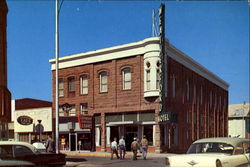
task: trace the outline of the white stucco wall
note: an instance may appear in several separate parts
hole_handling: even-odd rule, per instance
[[[229,134],[232,138],[233,137],[237,136],[245,138],[245,120],[241,119],[231,119],[233,120],[229,120],[228,136]]]
[[[34,131],[34,127],[38,124],[37,120],[42,120],[41,124],[44,126],[44,132],[47,132],[52,131],[52,109],[51,107],[47,107],[45,108],[28,109],[20,110],[16,110],[14,116],[14,129],[15,133],[24,132],[32,132]],[[30,125],[21,125],[21,124],[17,122],[17,118],[21,116],[28,116],[32,118],[33,119],[33,123]]]

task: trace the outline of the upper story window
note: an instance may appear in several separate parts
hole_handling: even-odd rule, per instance
[[[127,90],[131,89],[131,69],[130,68],[126,68],[122,70],[123,80],[123,90]]]
[[[82,108],[80,108],[82,116],[83,115],[89,114],[88,113],[88,104],[87,103],[83,103],[79,106]]]
[[[146,70],[146,86],[147,90],[150,90],[150,70],[148,70],[150,69]]]
[[[75,105],[71,105],[71,108],[68,113],[68,116],[76,116],[76,110]]]
[[[64,111],[61,106],[60,108],[59,106],[59,116],[63,117],[64,115]]]
[[[64,95],[64,85],[63,80],[64,79],[60,78],[58,80],[58,85],[59,89],[58,94],[59,92],[59,97],[65,96]]]
[[[160,82],[161,78],[160,69],[160,62],[158,61],[156,65],[156,89],[160,89]]]
[[[107,73],[108,72],[104,71],[99,74],[100,82],[100,92],[108,92],[108,78]]]
[[[82,75],[80,78],[80,94],[88,94],[88,76],[86,75]]]
[[[70,92],[74,92],[75,90],[75,78],[73,77],[69,77],[68,80],[68,91]]]
[[[160,89],[160,69],[157,69],[156,74],[156,89]]]

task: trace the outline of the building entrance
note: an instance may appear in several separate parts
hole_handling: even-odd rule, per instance
[[[70,133],[70,151],[76,151],[76,134],[74,133]]]
[[[126,149],[127,151],[131,151],[131,146],[130,148],[132,141],[133,143],[133,139],[136,137],[138,137],[138,126],[126,126],[125,129],[125,135]]]

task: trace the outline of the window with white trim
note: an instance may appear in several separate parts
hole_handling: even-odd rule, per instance
[[[76,110],[75,105],[71,105],[71,110],[69,110],[68,116],[76,116]]]
[[[88,104],[86,103],[82,103],[80,106],[80,110],[82,115],[84,115],[88,114]]]
[[[150,90],[150,70],[146,70],[146,86],[147,90]]]
[[[82,95],[87,94],[88,94],[88,76],[86,75],[82,75],[80,78],[80,94],[84,94]]]
[[[59,116],[63,117],[64,116],[64,112],[62,108],[62,107],[59,107]]]
[[[157,72],[156,77],[156,89],[160,89],[160,69],[157,69],[156,72]]]
[[[123,84],[123,90],[127,90],[131,89],[131,69],[130,68],[126,68],[122,70]]]
[[[64,85],[63,80],[64,79],[60,78],[58,80],[58,84],[59,90],[58,88],[59,92],[58,90],[59,96],[60,97],[64,96]]]
[[[99,74],[100,82],[100,92],[108,92],[108,82],[107,73],[108,72],[104,71]]]
[[[156,67],[157,65],[156,70],[156,89],[160,89],[160,82],[161,78],[160,69],[160,61],[157,61]]]

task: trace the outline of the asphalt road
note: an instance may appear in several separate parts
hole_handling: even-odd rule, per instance
[[[138,160],[132,160],[131,158],[127,158],[123,160],[117,160],[115,157],[113,160],[109,160],[111,159],[107,157],[68,157],[67,162],[67,166],[70,167],[164,167],[164,158],[160,157],[161,158],[150,157],[146,160],[144,160],[140,157],[139,156]]]

